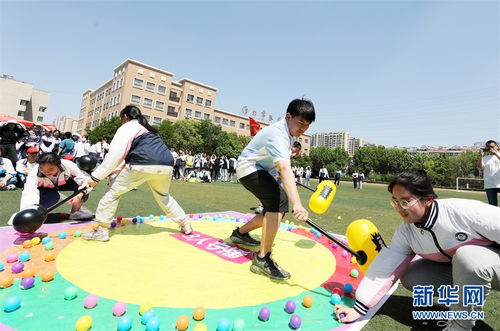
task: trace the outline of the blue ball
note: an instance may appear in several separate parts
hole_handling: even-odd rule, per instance
[[[132,318],[129,316],[122,316],[118,321],[117,327],[118,331],[129,331],[132,326]]]
[[[20,254],[18,258],[20,260],[18,261],[24,262],[28,261],[30,258],[30,253],[26,251],[24,251],[24,252]],[[1,270],[4,268],[2,267],[0,269]]]
[[[347,293],[351,293],[353,290],[353,285],[349,283],[346,283],[344,286],[344,292]]]
[[[0,270],[1,272],[4,268],[5,264],[4,262],[0,262]]]
[[[59,238],[61,239],[65,239],[67,236],[68,235],[64,232],[60,232],[58,235]]]
[[[48,237],[44,237],[42,240],[42,244],[46,244],[50,242],[51,240],[51,238],[47,236]]]
[[[12,297],[8,297],[3,303],[3,305],[4,311],[9,312],[11,312],[19,308],[21,303],[21,298],[18,296],[10,296]]]
[[[132,221],[133,224],[136,224],[137,222],[137,218],[133,218]]]
[[[217,326],[217,331],[229,331],[231,326],[231,321],[227,318],[223,318],[219,320]]]
[[[142,314],[142,316],[141,320],[142,324],[146,325],[149,319],[155,316],[155,314],[153,310],[148,310]]]
[[[155,331],[159,330],[160,326],[160,321],[158,317],[154,316],[153,316],[147,321],[146,326],[146,331]]]
[[[331,299],[331,303],[333,304],[337,304],[341,303],[341,297],[337,294],[333,293],[335,294],[332,294]]]

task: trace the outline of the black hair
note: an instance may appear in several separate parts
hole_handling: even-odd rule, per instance
[[[158,131],[150,125],[146,119],[142,114],[140,110],[137,106],[131,105],[127,105],[120,113],[120,118],[121,118],[126,115],[129,119],[130,120],[136,119],[143,126],[149,131],[153,133],[158,133]]]
[[[493,143],[498,146],[497,142],[493,140],[488,140],[485,144],[485,146],[487,146],[492,143]]]
[[[56,166],[60,166],[61,164],[61,159],[58,154],[51,152],[47,152],[49,153],[44,153],[39,155],[37,159],[37,163],[40,164],[46,163],[51,164]]]
[[[293,146],[293,147],[301,149],[302,147],[301,143],[298,141],[294,141]]]
[[[403,187],[411,193],[421,198],[427,199],[431,198],[435,199],[438,197],[433,188],[431,180],[424,171],[417,171],[413,172],[404,172],[399,174],[395,177],[391,181],[388,186],[388,190],[391,194],[395,185],[399,185]]]
[[[288,106],[287,111],[293,117],[300,116],[306,120],[311,123],[315,121],[315,109],[313,103],[309,100],[303,98],[301,99],[295,99],[290,102]]]
[[[72,138],[72,133],[68,131],[69,132],[65,132],[64,135],[65,138],[68,139]]]
[[[3,157],[7,155],[7,150],[5,146],[0,146],[0,156]]]

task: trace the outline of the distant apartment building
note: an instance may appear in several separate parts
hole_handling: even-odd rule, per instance
[[[443,147],[439,148],[426,147],[424,148],[409,148],[407,149],[408,153],[413,154],[445,154],[449,156],[456,156],[467,151],[478,152],[478,148],[462,147],[457,147],[447,148]]]
[[[76,133],[78,129],[79,119],[65,116],[59,116],[53,123],[56,129],[57,129],[62,132],[66,132],[69,131],[69,132]]]
[[[20,117],[26,120],[36,122],[43,122],[45,113],[49,102],[50,94],[47,92],[35,89],[33,84],[15,80],[14,77],[7,75],[3,75],[0,79],[0,113],[16,117]]]
[[[326,133],[316,133],[311,136],[311,147],[315,147],[324,146],[328,147],[332,149],[339,147],[343,149],[349,153],[349,155],[353,155],[357,148],[364,146],[368,144],[373,145],[370,143],[365,142],[363,138],[350,137],[349,132],[330,132]]]
[[[363,138],[357,138],[351,137],[353,138],[349,138],[348,145],[348,150],[347,150],[350,155],[353,155],[357,148],[364,146],[364,142]]]
[[[236,133],[240,135],[250,135],[249,126],[249,117],[235,114],[224,110],[216,109],[217,94],[218,88],[187,78],[177,81],[173,80],[174,74],[169,72],[132,59],[127,59],[114,69],[112,78],[96,89],[88,89],[83,94],[77,131],[82,135],[87,128],[91,129],[97,126],[103,121],[119,115],[120,111],[127,105],[132,104],[139,106],[149,123],[153,125],[159,125],[162,121],[167,120],[175,122],[182,119],[201,120],[209,120],[221,126],[224,131]],[[303,135],[299,139],[302,143],[304,152],[308,153],[310,148],[310,135]],[[270,124],[259,121],[262,128]]]

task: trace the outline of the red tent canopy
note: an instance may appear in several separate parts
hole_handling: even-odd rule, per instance
[[[22,124],[26,126],[27,127],[31,127],[35,125],[40,125],[46,129],[51,131],[55,129],[55,126],[52,124],[47,124],[36,122],[29,121],[24,119],[8,115],[0,114],[0,122],[6,122],[10,120],[12,120]]]

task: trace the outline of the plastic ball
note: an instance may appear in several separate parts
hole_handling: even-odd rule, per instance
[[[307,308],[308,308],[312,307],[313,303],[313,300],[312,296],[307,295],[303,297],[303,306]]]
[[[43,282],[48,282],[53,280],[54,278],[54,273],[51,271],[46,271],[42,273],[41,278]]]
[[[49,237],[44,237],[41,242],[43,243],[41,244],[45,244],[44,245],[50,242],[51,242],[51,238]]]
[[[176,326],[177,330],[183,331],[187,329],[189,325],[189,317],[186,315],[182,315],[178,317],[176,321]]]
[[[160,326],[160,320],[158,317],[154,316],[153,316],[147,321],[146,326],[146,331],[155,331],[159,330]]]
[[[206,331],[208,330],[206,325],[203,323],[198,323],[200,324],[196,324],[193,330],[194,331]]]
[[[4,269],[5,265],[5,263],[4,262],[0,262],[0,271],[2,271]]]
[[[122,316],[126,311],[126,303],[122,302],[117,302],[113,307],[113,315],[118,316]]]
[[[132,318],[129,316],[122,316],[118,321],[117,326],[117,330],[120,331],[127,331],[131,329],[132,325]]]
[[[352,256],[351,258],[351,262],[352,264],[356,264],[357,262],[357,260],[355,256]]]
[[[21,304],[21,298],[18,296],[10,296],[12,297],[8,297],[3,303],[3,308],[5,312],[11,312],[19,308]]]
[[[341,221],[342,219],[341,215],[340,217],[339,215],[337,218],[338,221]]]
[[[340,313],[339,316],[340,319],[344,318],[345,316],[346,318],[346,314],[342,313]]]
[[[118,224],[114,221],[113,220],[110,224],[111,229],[112,228],[115,228],[117,225]]]
[[[269,318],[271,313],[269,308],[268,307],[264,307],[260,309],[259,314],[259,319],[263,321],[267,321]]]
[[[245,327],[245,322],[242,318],[238,318],[233,321],[233,326],[232,330],[235,331],[243,331]]]
[[[51,241],[44,245],[44,249],[47,250],[52,250],[54,247],[54,242]]]
[[[119,222],[121,222],[123,219],[123,217],[119,216],[115,219]]]
[[[0,288],[7,288],[11,286],[13,282],[13,277],[10,275],[5,275],[0,278]]]
[[[332,243],[331,247],[335,249],[338,247],[338,244],[334,242],[335,243]]]
[[[357,269],[352,269],[350,273],[351,277],[356,278],[359,276],[359,273]]]
[[[31,240],[25,240],[23,243],[23,248],[29,248],[33,245]]]
[[[93,320],[91,316],[86,315],[81,317],[77,320],[76,325],[76,327],[75,325],[77,331],[86,331],[90,329],[92,325]]]
[[[32,245],[34,246],[38,245],[41,241],[39,237],[35,237],[31,239]]]
[[[136,224],[137,222],[137,218],[133,218],[132,221],[133,224]]]
[[[55,260],[56,258],[56,254],[53,252],[49,252],[45,255],[44,259],[46,262],[50,262]]]
[[[21,272],[21,277],[23,278],[30,277],[34,277],[35,273],[34,269],[33,269],[29,267],[27,269],[26,267],[22,273]]]
[[[72,286],[70,286],[65,290],[64,297],[65,300],[72,300],[77,297],[78,293],[76,292],[78,291],[76,287]]]
[[[76,237],[81,237],[82,233],[80,230],[78,230],[74,232],[73,236]]]
[[[290,325],[293,329],[297,329],[300,328],[302,321],[300,316],[296,314],[295,314],[291,316],[290,321]]]
[[[347,250],[343,250],[342,253],[342,257],[346,258],[348,255],[348,254]]]
[[[67,236],[68,235],[64,232],[60,232],[58,235],[59,238],[61,239],[65,239]]]
[[[140,305],[139,314],[142,315],[145,311],[152,310],[152,304],[150,303],[144,303]]]
[[[341,303],[341,299],[340,295],[336,294],[332,294],[330,302],[335,305]]]
[[[285,311],[290,314],[294,312],[295,312],[296,307],[296,303],[292,300],[288,300],[285,305]]]
[[[90,294],[85,298],[84,303],[84,307],[88,309],[92,309],[93,308],[97,305],[98,301],[98,296],[97,296],[93,294]]]
[[[29,289],[34,286],[35,281],[34,277],[30,276],[23,278],[20,283],[20,288],[24,290]]]
[[[30,253],[26,251],[24,251],[24,252],[20,254],[18,259],[20,260],[18,261],[24,262],[28,261],[30,258]]]
[[[18,263],[13,264],[11,268],[13,274],[14,273],[21,273],[24,269],[24,263],[20,262],[16,262]]]
[[[12,253],[7,256],[6,261],[8,263],[13,263],[17,261],[18,261],[18,254],[14,253]]]
[[[352,292],[353,290],[353,285],[350,283],[346,283],[344,286],[344,292],[348,294]]]
[[[152,310],[146,310],[142,315],[141,320],[142,324],[146,325],[150,318],[154,317],[155,315],[154,311]]]
[[[98,223],[94,223],[93,225],[92,223],[92,229],[94,230],[98,229],[100,225]]]
[[[333,287],[332,293],[337,294],[340,296],[342,295],[342,290],[340,288],[336,287],[334,289]]]
[[[229,331],[231,327],[231,321],[227,318],[221,318],[218,322],[217,327],[217,331]]]
[[[154,215],[149,215],[149,220],[154,220]]]
[[[205,309],[202,307],[198,307],[194,310],[193,314],[193,318],[197,321],[201,321],[200,320],[204,319],[205,315]]]

